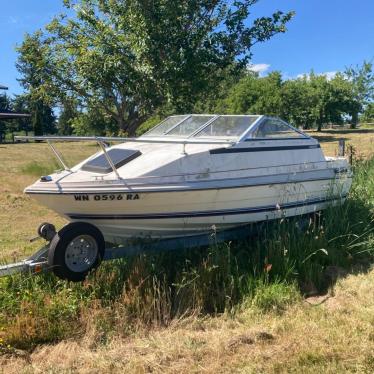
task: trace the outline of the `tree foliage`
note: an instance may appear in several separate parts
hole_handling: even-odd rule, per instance
[[[366,107],[369,103],[373,101],[374,97],[374,79],[373,64],[370,62],[364,61],[362,65],[351,66],[345,70],[345,74],[350,80],[353,84],[354,90],[354,94],[356,101],[362,105],[352,112],[352,127],[356,127],[358,121],[359,115],[360,110]]]
[[[75,118],[79,116],[79,112],[77,104],[75,100],[67,98],[63,102],[60,109],[60,114],[58,120],[58,133],[61,135],[72,135],[74,130],[74,126],[73,126]]]
[[[0,111],[10,111],[12,107],[10,98],[7,94],[3,93],[5,94],[0,94]],[[0,143],[3,142],[5,135],[6,131],[7,132],[9,124],[9,122],[5,121],[4,121],[0,119]]]
[[[364,122],[368,122],[373,123],[374,121],[374,102],[370,102],[366,107],[361,119]]]
[[[30,113],[31,108],[30,107],[30,103],[27,95],[16,95],[12,100],[12,107],[15,112],[20,113]],[[31,131],[33,130],[30,116],[25,118],[18,118],[13,120],[16,130],[14,131],[23,131],[27,134]]]
[[[334,78],[329,79],[324,75],[317,75],[313,71],[309,74],[295,79],[284,80],[280,72],[273,72],[265,77],[260,77],[256,74],[250,72],[231,88],[224,99],[218,100],[215,107],[215,111],[220,113],[239,114],[247,113],[258,114],[264,114],[272,116],[278,116],[298,126],[306,129],[315,127],[320,131],[322,127],[330,123],[341,124],[348,118],[352,118],[362,110],[362,103],[356,93],[356,82],[340,72]]]
[[[21,71],[26,88],[37,85],[38,93],[52,98],[60,103],[67,99],[78,101],[81,107],[92,108],[115,121],[122,131],[133,134],[140,123],[162,106],[170,106],[176,111],[188,111],[210,91],[215,89],[227,71],[234,75],[241,71],[249,61],[253,45],[266,40],[278,33],[284,32],[286,23],[292,18],[293,13],[275,12],[271,17],[260,17],[250,23],[248,19],[252,6],[259,0],[237,0],[230,2],[223,0],[187,0],[183,1],[167,0],[64,0],[69,16],[63,15],[55,18],[44,31],[26,37],[20,49]],[[35,69],[30,71],[32,65]]]
[[[53,102],[48,92],[49,87],[48,84],[49,79],[45,68],[48,63],[46,53],[47,46],[40,41],[41,32],[37,32],[33,35],[26,35],[23,44],[18,49],[19,55],[16,67],[21,74],[20,83],[26,91],[23,100],[27,102],[27,106],[31,113],[31,121],[34,135],[52,134],[56,132],[55,122],[55,118],[52,107]]]

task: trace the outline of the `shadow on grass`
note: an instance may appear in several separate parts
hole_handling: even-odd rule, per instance
[[[374,129],[321,129],[323,130],[319,132],[317,131],[308,131],[308,134],[314,134],[312,135],[314,138],[315,134],[316,136],[319,134],[351,134],[374,134]]]
[[[321,143],[330,142],[338,142],[343,137],[329,136],[322,136],[314,135],[313,133],[312,137],[316,139]]]

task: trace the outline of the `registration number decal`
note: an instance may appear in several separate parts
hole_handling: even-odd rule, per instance
[[[76,201],[88,201],[92,200],[97,201],[109,201],[130,200],[138,200],[140,199],[140,195],[136,193],[130,193],[126,194],[96,194],[92,195],[84,194],[74,195],[75,202]]]

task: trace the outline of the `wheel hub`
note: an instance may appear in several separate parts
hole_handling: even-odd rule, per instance
[[[66,265],[71,271],[78,272],[83,272],[89,270],[96,260],[98,255],[98,245],[95,239],[89,235],[80,235],[73,239],[68,245],[65,252],[65,261]]]

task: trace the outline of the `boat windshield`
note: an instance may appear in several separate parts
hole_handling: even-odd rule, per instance
[[[163,121],[159,124],[154,127],[144,135],[151,136],[159,136],[163,135],[178,124],[179,123],[183,121],[190,116],[186,115],[175,115],[177,116],[172,116],[168,117]]]
[[[211,116],[205,115],[192,115],[184,121],[169,131],[166,135],[187,137],[191,135],[209,121],[213,119],[216,116],[212,115]]]
[[[220,116],[214,115],[191,115],[181,116],[171,116],[142,136],[169,136],[178,137],[221,138],[230,139],[237,138],[247,130],[260,116],[252,115],[224,115]]]
[[[218,117],[208,125],[199,131],[194,137],[214,137],[233,138],[237,138],[247,130],[259,117],[254,115],[245,115],[236,116],[224,115]]]

